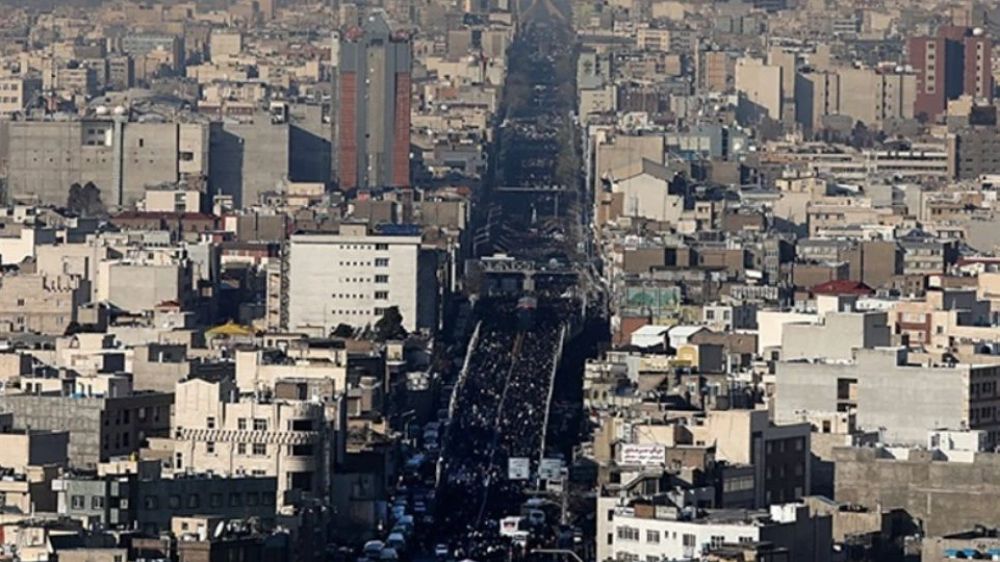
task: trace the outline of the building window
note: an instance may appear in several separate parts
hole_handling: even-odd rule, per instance
[[[218,493],[212,493],[209,498],[209,503],[211,507],[215,508],[222,507],[223,502],[223,498],[222,494]]]
[[[246,453],[246,443],[238,443],[237,446],[237,454],[241,455],[245,455]]]
[[[245,418],[238,418],[237,423],[238,429],[241,430],[246,430],[247,428],[247,419]]]
[[[255,418],[253,421],[253,429],[256,431],[267,431],[267,420],[260,418]]]
[[[246,498],[246,504],[249,506],[258,506],[260,502],[258,493],[247,493]]]
[[[378,267],[388,267],[389,265],[389,258],[376,258],[375,261],[375,266]]]
[[[374,281],[377,283],[381,284],[388,283],[389,279],[389,275],[375,275]]]
[[[154,510],[159,508],[159,498],[156,496],[145,496],[143,504],[145,509]]]
[[[660,535],[659,531],[653,530],[646,530],[646,542],[651,543],[658,544],[660,541]]]
[[[262,443],[254,443],[252,449],[254,455],[263,456],[267,454],[267,445]]]
[[[181,499],[180,495],[173,494],[168,497],[168,506],[172,509],[177,509],[181,507]]]
[[[211,416],[206,418],[206,423],[207,429],[215,429],[216,427],[216,418]]]
[[[628,541],[639,541],[639,529],[637,528],[625,526],[617,527],[617,535],[618,539]]]
[[[376,244],[375,245],[375,250],[388,250],[390,246],[386,243],[378,243]]]
[[[207,454],[214,454],[215,452],[215,443],[213,442],[206,442],[205,449]]]
[[[242,507],[242,497],[240,493],[236,492],[230,494],[229,499],[229,503],[230,507]]]
[[[374,298],[377,300],[387,300],[388,298],[388,292],[386,291],[376,291],[374,294]]]
[[[200,508],[200,496],[197,494],[189,494],[187,504],[188,509],[195,509]]]
[[[82,495],[71,495],[71,505],[73,509],[85,509],[86,505],[85,501],[85,497]]]
[[[95,510],[102,509],[104,508],[104,496],[92,496],[91,500],[91,508]]]
[[[724,542],[724,536],[714,535],[710,539],[710,544],[712,548],[718,548],[722,546]]]

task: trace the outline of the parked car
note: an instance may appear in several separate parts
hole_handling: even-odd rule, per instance
[[[390,533],[385,542],[387,546],[397,551],[397,553],[406,551],[406,540],[405,536],[401,533]]]
[[[363,553],[369,558],[374,559],[378,559],[385,546],[384,542],[379,540],[371,540],[366,542],[363,548]]]

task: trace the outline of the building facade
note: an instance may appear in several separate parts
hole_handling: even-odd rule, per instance
[[[289,329],[319,331],[325,336],[339,324],[361,327],[375,324],[389,307],[397,307],[403,318],[403,326],[409,331],[434,325],[434,302],[436,291],[433,265],[427,263],[431,257],[421,251],[421,236],[418,230],[407,231],[400,235],[369,232],[367,226],[343,224],[338,234],[296,234],[291,237],[289,296]]]
[[[166,434],[170,427],[170,411],[173,400],[172,394],[151,392],[130,394],[116,397],[63,394],[53,392],[40,394],[10,394],[0,397],[0,409],[14,413],[14,429],[41,429],[55,431],[70,430],[69,447],[69,462],[71,467],[81,469],[94,469],[101,462],[116,456],[128,455],[138,450],[148,438]]]
[[[279,504],[294,503],[298,497],[329,498],[331,474],[328,469],[336,460],[336,439],[340,408],[333,400],[334,392],[304,400],[239,396],[233,381],[212,381],[195,378],[178,383],[176,396],[178,406],[173,429],[173,469],[177,472],[191,471],[241,477],[276,477]],[[316,383],[304,388],[318,388]]]
[[[647,505],[619,506],[601,506],[597,515],[597,561],[602,562],[613,561],[644,562],[652,560],[701,560],[711,549],[730,544],[769,542],[790,549],[790,560],[823,562],[831,560],[832,520],[829,516],[810,517],[808,508],[800,504],[771,505],[770,511],[750,512],[743,510],[719,510],[692,517],[674,513],[666,506]]]
[[[925,443],[927,430],[938,428],[953,429],[971,428],[986,430],[988,443],[996,443],[1000,435],[1000,418],[995,411],[1000,402],[1000,367],[960,365],[954,366],[927,366],[908,363],[906,351],[900,348],[879,348],[868,350],[858,348],[852,361],[783,361],[776,364],[776,401],[775,420],[779,423],[801,420],[804,412],[819,413],[856,412],[858,427],[862,430],[880,432],[885,443],[908,445]]]
[[[934,37],[911,37],[907,43],[909,62],[917,74],[917,94],[914,109],[915,116],[934,120],[946,110],[948,100],[953,100],[964,94],[991,102],[993,93],[993,82],[991,64],[992,41],[979,30],[954,26],[942,26]]]
[[[75,121],[18,121],[7,123],[9,139],[7,150],[9,195],[16,199],[31,200],[50,205],[66,205],[70,185],[92,182],[100,189],[104,205],[129,205],[144,198],[146,186],[176,182],[186,175],[208,175],[207,162],[195,156],[207,153],[207,136],[199,133],[206,126],[199,124],[129,122],[123,117],[118,119],[99,118]],[[204,164],[198,168],[188,165],[195,160]]]

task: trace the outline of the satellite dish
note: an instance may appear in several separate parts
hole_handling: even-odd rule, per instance
[[[225,521],[219,521],[215,528],[213,534],[213,538],[217,539],[221,537],[225,529],[226,523]]]

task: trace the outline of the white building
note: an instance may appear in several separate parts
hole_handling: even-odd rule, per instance
[[[597,561],[602,562],[610,560],[626,562],[658,562],[699,559],[711,549],[731,544],[768,542],[788,549],[791,561],[829,562],[832,549],[832,519],[828,516],[811,517],[808,508],[802,504],[772,505],[769,511],[722,510],[694,513],[681,513],[672,506],[641,503],[630,506],[618,505],[618,498],[599,498],[597,524]]]
[[[371,233],[365,224],[342,224],[338,234],[318,233],[296,234],[291,237],[288,300],[289,329],[327,334],[340,324],[362,327],[375,324],[389,307],[398,307],[407,331],[434,326],[437,285],[432,253],[421,252],[421,232],[400,227],[399,233]]]

